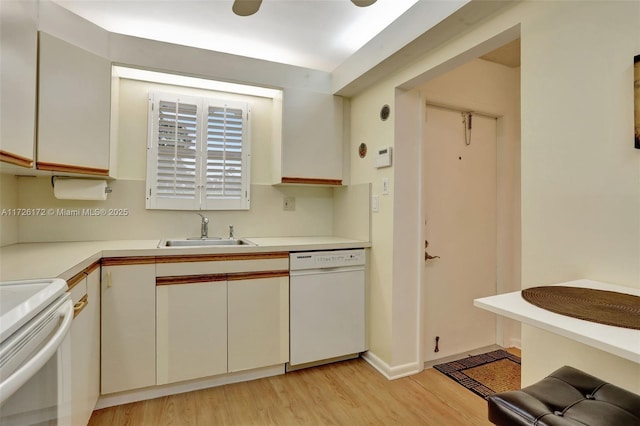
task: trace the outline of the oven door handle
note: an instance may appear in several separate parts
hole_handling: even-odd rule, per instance
[[[73,304],[70,300],[66,300],[60,307],[56,313],[63,319],[58,329],[48,342],[31,358],[7,378],[0,383],[0,404],[2,404],[43,367],[55,354],[68,332],[71,326],[73,318]]]

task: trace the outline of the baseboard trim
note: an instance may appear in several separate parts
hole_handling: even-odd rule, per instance
[[[494,344],[486,346],[451,355],[431,360],[425,361],[424,366],[425,369],[433,367],[435,365],[450,362],[470,356],[473,356],[496,350],[506,349],[499,345]]]
[[[229,384],[243,382],[268,377],[284,374],[286,369],[283,364],[258,369],[226,374],[219,376],[166,385],[150,387],[126,392],[101,396],[96,405],[95,409],[100,409],[135,402],[141,401],[208,388]]]
[[[522,348],[521,339],[512,338],[508,340],[510,345],[506,346],[507,348],[514,347],[520,349]]]
[[[420,363],[415,362],[413,363],[409,363],[397,366],[390,366],[380,358],[370,351],[368,351],[361,355],[361,357],[386,378],[389,380],[393,380],[419,373],[422,369]]]

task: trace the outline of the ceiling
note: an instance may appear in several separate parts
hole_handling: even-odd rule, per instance
[[[57,4],[111,32],[250,57],[331,72],[376,35],[415,4],[419,0],[380,0],[368,7],[357,7],[349,0],[264,0],[259,11],[253,15],[245,17],[236,16],[232,11],[233,0],[54,0]]]
[[[482,59],[504,65],[512,68],[516,68],[520,66],[520,47],[521,49],[520,39],[517,39],[504,45],[485,55],[481,56]]]

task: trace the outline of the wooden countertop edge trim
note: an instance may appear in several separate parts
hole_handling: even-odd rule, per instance
[[[227,281],[227,274],[204,274],[202,275],[171,276],[161,277],[156,277],[156,286],[172,285],[201,283]]]
[[[88,275],[95,271],[95,270],[100,268],[101,262],[101,260],[100,259],[95,261],[84,270],[84,272]]]
[[[79,283],[86,277],[85,271],[81,271],[83,272],[78,273],[68,280],[67,281],[68,290],[66,291],[70,291]]]
[[[232,253],[226,254],[222,253],[214,254],[190,255],[178,255],[158,256],[155,258],[157,263],[172,263],[195,262],[217,261],[240,260],[280,259],[289,259],[289,252],[261,252],[259,253]]]
[[[283,277],[289,277],[289,270],[277,270],[275,271],[241,272],[237,273],[207,274],[195,275],[173,276],[156,277],[156,286],[190,284],[213,282],[246,280],[272,278]]]
[[[284,277],[289,277],[289,270],[280,270],[278,271],[268,271],[248,272],[230,273],[226,276],[228,281],[248,280],[255,279],[271,278]]]
[[[67,280],[68,291],[69,291],[90,274],[100,267],[101,261],[97,260],[91,264],[80,272],[75,275]]]
[[[281,259],[289,259],[289,252],[262,252],[260,253],[239,253],[227,254],[221,253],[217,254],[189,255],[146,256],[120,257],[108,257],[100,259],[102,266],[117,266],[162,263],[179,263],[196,262],[219,261],[242,260],[258,260]]]

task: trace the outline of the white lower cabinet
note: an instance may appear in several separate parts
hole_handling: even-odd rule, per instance
[[[236,280],[231,277],[228,284],[228,371],[232,372],[286,363],[289,358],[289,279],[288,275],[265,278],[245,278]]]
[[[155,266],[154,259],[148,260],[105,258],[102,262],[102,315],[101,330],[102,336],[101,359],[101,394],[108,394],[156,385],[156,335]]]
[[[176,258],[175,263],[168,259],[158,260],[156,267],[156,298],[157,384],[161,385],[287,363],[289,356],[289,286],[288,253],[246,254],[203,255],[192,260],[187,257]]]
[[[289,359],[289,288],[288,253],[225,254],[128,258],[102,258],[101,387],[102,395],[211,377],[233,372],[285,364]]]
[[[227,373],[227,281],[217,281],[215,282],[186,282],[158,285],[156,289],[156,305],[157,381],[159,385]]]
[[[70,332],[71,342],[71,426],[87,424],[96,405],[100,392],[100,278],[99,267],[95,267],[95,269],[88,271],[88,275],[74,288],[81,290],[76,298],[72,290],[72,298],[74,298],[74,318]]]

